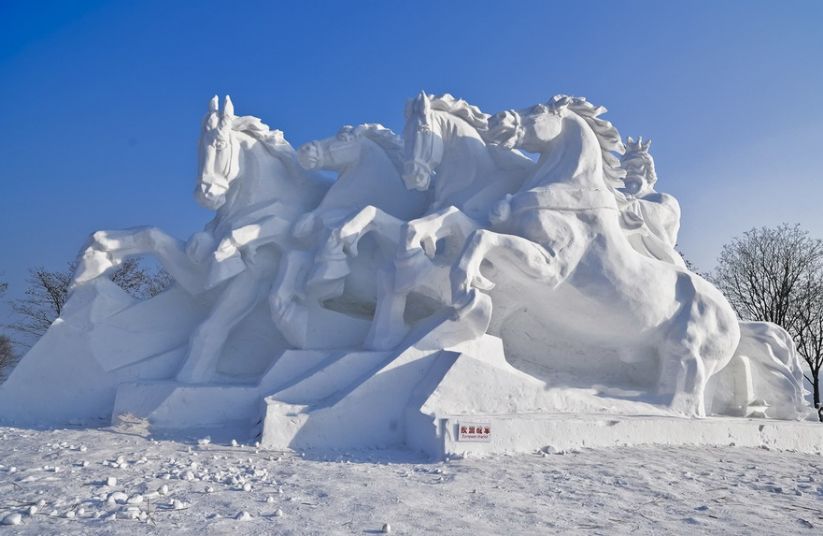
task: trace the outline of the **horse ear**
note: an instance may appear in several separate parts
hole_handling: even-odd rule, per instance
[[[650,146],[652,141],[651,139],[647,139],[644,145],[642,145],[642,147],[644,150],[648,150]]]
[[[226,95],[224,100],[223,113],[223,117],[234,117],[234,108],[233,104],[229,95]]]
[[[218,111],[219,101],[218,96],[214,95],[211,99],[209,103],[208,108],[209,113],[213,113]]]
[[[629,145],[634,144],[634,139],[630,136],[628,137],[627,138],[627,144]]]
[[[431,109],[431,100],[427,94],[422,90],[420,94],[421,102],[421,111],[423,114],[428,115]]]

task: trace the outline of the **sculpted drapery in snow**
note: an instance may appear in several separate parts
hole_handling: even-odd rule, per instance
[[[686,265],[675,248],[680,224],[680,205],[673,196],[655,191],[654,187],[657,180],[653,159],[649,151],[651,140],[643,141],[642,137],[635,140],[629,136],[626,143],[626,150],[621,159],[621,164],[626,173],[624,180],[625,188],[621,189],[627,200],[623,213],[623,225],[629,232],[630,241],[637,251],[655,258],[682,266]]]
[[[334,137],[307,143],[294,152],[280,131],[272,131],[257,118],[236,116],[228,97],[222,113],[213,99],[202,132],[197,200],[216,212],[216,218],[184,244],[153,228],[95,233],[82,258],[77,284],[93,279],[129,255],[154,254],[188,293],[212,297],[209,315],[193,333],[177,380],[192,383],[217,382],[216,363],[233,328],[267,295],[274,329],[294,348],[389,350],[445,318],[456,319],[440,348],[489,333],[502,338],[508,362],[553,386],[605,386],[628,398],[642,392],[681,415],[704,415],[715,399],[713,378],[725,369],[751,375],[752,368],[784,371],[781,388],[769,384],[769,396],[784,397],[784,408],[800,407],[802,392],[794,386],[796,356],[788,349],[758,352],[749,338],[745,357],[735,353],[741,337],[737,319],[723,296],[703,278],[688,271],[674,248],[681,214],[675,198],[655,191],[656,176],[648,142],[629,138],[625,147],[616,128],[600,117],[606,110],[579,98],[560,95],[543,104],[490,116],[459,98],[421,93],[407,105],[403,139],[377,123],[343,127]],[[775,348],[784,347],[782,335],[766,327],[757,332]],[[721,397],[724,406],[745,406],[754,395],[748,392],[736,397]],[[322,169],[338,174],[332,183],[313,172]],[[540,155],[535,162],[520,151]]]

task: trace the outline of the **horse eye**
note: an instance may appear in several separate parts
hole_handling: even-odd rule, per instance
[[[217,140],[216,142],[215,140],[214,146],[218,149],[224,149],[227,145],[225,141],[221,140]]]

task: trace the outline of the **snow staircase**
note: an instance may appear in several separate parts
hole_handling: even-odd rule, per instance
[[[259,438],[264,447],[280,449],[291,448],[378,448],[401,447],[406,445],[406,412],[416,388],[427,378],[436,362],[453,363],[458,353],[442,350],[445,340],[467,339],[465,331],[450,315],[445,315],[426,325],[420,326],[409,335],[399,349],[391,352],[352,352],[330,358],[305,372],[300,378],[263,399]],[[441,377],[449,366],[441,366],[435,375]],[[416,411],[425,400],[423,395],[416,404]]]

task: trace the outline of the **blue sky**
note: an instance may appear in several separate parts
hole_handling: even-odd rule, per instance
[[[63,267],[93,230],[153,224],[184,238],[202,227],[210,215],[192,201],[200,121],[212,93],[231,93],[239,114],[257,115],[296,144],[331,135],[344,123],[379,122],[401,131],[403,103],[420,90],[453,93],[490,112],[537,103],[559,92],[580,95],[609,108],[608,117],[624,135],[652,136],[660,190],[676,195],[683,207],[682,250],[703,269],[711,268],[723,242],[754,226],[796,221],[823,238],[823,150],[818,146],[823,130],[823,33],[823,2],[634,2],[351,1],[341,2],[9,2],[0,2],[0,99],[3,119],[0,134],[0,270],[16,297],[22,292],[28,266]]]

